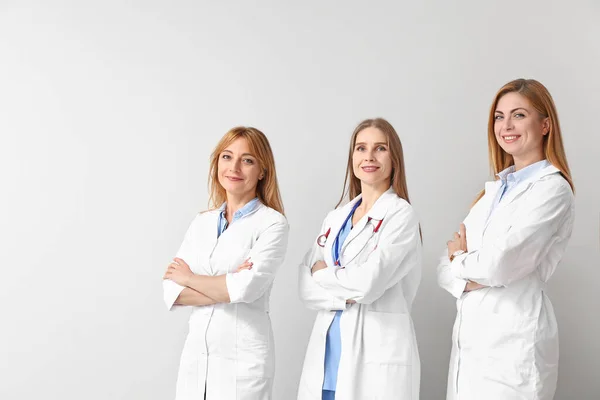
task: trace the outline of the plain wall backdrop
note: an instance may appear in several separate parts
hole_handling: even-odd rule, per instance
[[[168,313],[162,301],[161,277],[196,212],[207,208],[208,156],[221,136],[234,125],[252,125],[264,131],[271,141],[291,232],[288,253],[272,289],[271,312],[276,341],[277,369],[274,392],[276,400],[294,399],[314,314],[300,305],[296,285],[298,262],[314,241],[326,212],[335,205],[341,192],[351,131],[363,118],[383,116],[397,129],[404,146],[410,198],[421,219],[424,237],[423,278],[413,311],[422,362],[421,399],[444,399],[455,301],[436,285],[437,258],[483,184],[491,178],[487,156],[486,122],[493,95],[505,82],[521,77],[538,79],[549,88],[557,104],[567,152],[577,191],[576,222],[568,250],[548,288],[560,326],[561,362],[557,400],[595,400],[600,392],[599,306],[600,144],[597,125],[600,108],[600,4],[596,1],[432,1],[414,2],[386,1],[219,2],[183,1],[0,1],[0,399],[124,399],[158,400],[173,399],[178,362],[187,330],[187,311]]]

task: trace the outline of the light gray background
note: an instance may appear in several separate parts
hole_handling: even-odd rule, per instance
[[[282,192],[291,228],[289,251],[272,291],[272,316],[277,348],[276,399],[294,399],[314,313],[304,309],[296,295],[296,267],[315,237],[325,213],[334,206],[341,191],[349,137],[355,125],[365,117],[384,116],[392,122],[404,143],[410,196],[423,224],[424,246],[423,279],[413,312],[422,360],[422,400],[444,398],[451,330],[455,312],[453,298],[435,285],[436,258],[489,175],[486,138],[488,108],[497,88],[516,77],[533,77],[547,85],[556,100],[577,191],[577,219],[570,246],[548,289],[561,327],[561,367],[557,399],[594,399],[600,391],[599,294],[600,141],[597,128],[600,87],[600,7],[596,1],[400,2],[348,1],[252,2],[146,1],[44,2],[0,1],[0,322],[0,399],[173,399],[178,360],[186,332],[186,312],[167,313],[162,302],[161,276],[196,211],[206,208],[208,156],[218,140],[230,127],[241,124],[256,126],[267,134],[274,148]]]

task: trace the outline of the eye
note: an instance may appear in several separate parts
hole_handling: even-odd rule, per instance
[[[523,118],[526,116],[522,113],[515,113],[514,116],[516,118]]]
[[[380,151],[385,151],[387,150],[386,146],[382,145],[381,145],[377,147],[377,150]]]
[[[221,157],[222,159],[227,160],[231,159],[231,156],[228,154],[222,154]]]
[[[253,163],[254,165],[254,160],[249,158],[244,158],[242,161],[246,164],[252,165]]]
[[[498,121],[503,119],[503,116],[498,114],[494,116],[494,120]]]
[[[364,151],[365,149],[366,148],[362,145],[360,145],[356,147],[355,150],[356,151]]]

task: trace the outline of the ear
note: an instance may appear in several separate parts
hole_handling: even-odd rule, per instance
[[[543,135],[547,135],[549,133],[550,127],[550,121],[549,117],[547,117],[543,119],[542,124],[542,131]]]

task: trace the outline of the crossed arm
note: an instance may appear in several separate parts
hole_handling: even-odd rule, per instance
[[[176,257],[169,265],[163,277],[164,280],[169,280],[183,288],[174,302],[175,305],[198,306],[210,305],[220,303],[230,303],[230,298],[226,283],[226,275],[210,276],[194,274],[187,263],[182,259]],[[236,273],[246,270],[252,269],[253,263],[246,259],[237,269]]]

